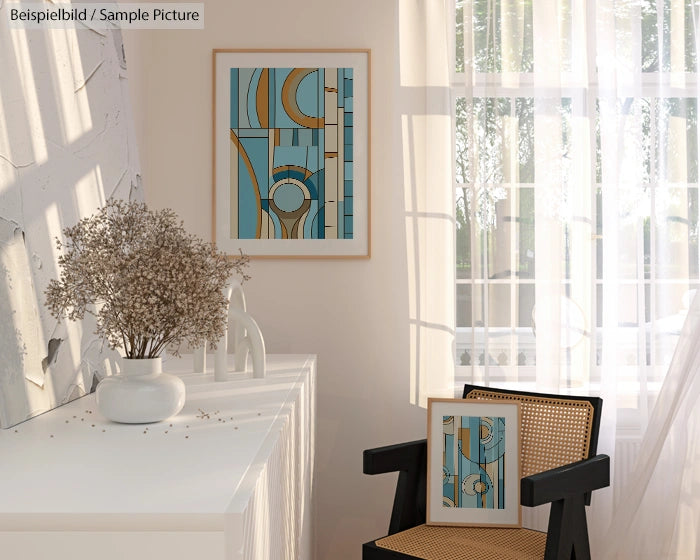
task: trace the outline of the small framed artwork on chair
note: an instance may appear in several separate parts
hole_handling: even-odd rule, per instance
[[[521,527],[520,490],[520,403],[513,401],[471,401],[467,399],[441,399],[433,398],[428,401],[427,509],[425,522],[429,525],[483,526]]]

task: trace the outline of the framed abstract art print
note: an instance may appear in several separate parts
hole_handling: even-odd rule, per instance
[[[485,526],[516,527],[521,526],[520,503],[520,403],[513,401],[490,401],[462,399],[428,399],[428,446],[427,525]]]
[[[213,53],[213,239],[219,248],[232,254],[240,249],[252,257],[344,258],[369,258],[370,251],[370,50],[241,50],[215,49]]]

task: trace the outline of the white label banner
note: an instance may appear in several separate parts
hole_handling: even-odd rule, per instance
[[[32,29],[59,28],[128,29],[204,29],[204,3],[57,3],[51,4],[32,2],[7,2],[1,11],[5,13],[11,28]]]

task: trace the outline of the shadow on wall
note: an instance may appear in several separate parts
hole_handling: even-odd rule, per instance
[[[44,308],[44,291],[50,279],[58,277],[56,237],[62,237],[62,229],[93,213],[109,196],[143,200],[126,86],[126,68],[120,32],[82,28],[35,30],[9,28],[6,3],[0,10],[0,242],[0,428],[6,428],[90,392],[94,375],[104,376],[107,360],[115,358],[92,333],[93,323],[57,323]]]

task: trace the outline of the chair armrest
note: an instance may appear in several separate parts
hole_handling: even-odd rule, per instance
[[[365,450],[363,453],[363,473],[372,475],[398,471],[405,471],[417,468],[421,460],[425,455],[427,447],[427,440],[421,440]]]
[[[597,489],[609,486],[610,482],[610,464],[608,455],[599,454],[591,458],[529,476],[521,479],[521,505],[532,507],[563,499],[569,496],[586,494]]]
[[[372,475],[399,471],[388,534],[394,534],[425,522],[427,439],[367,450],[363,454],[363,473]]]

